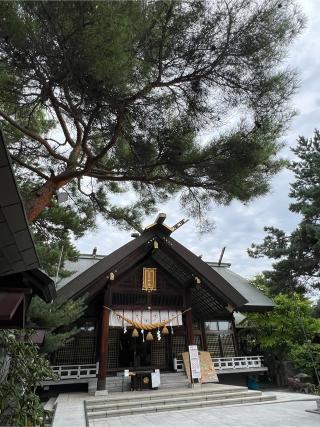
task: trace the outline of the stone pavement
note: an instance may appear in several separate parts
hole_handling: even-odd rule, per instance
[[[316,396],[285,392],[264,391],[264,393],[276,394],[278,400],[274,402],[245,405],[232,405],[225,407],[205,408],[149,414],[128,416],[90,422],[90,427],[150,427],[156,426],[175,427],[179,426],[184,427],[199,426],[236,427],[320,427],[320,415],[305,412],[306,409],[316,409]],[[58,403],[52,427],[86,427],[83,401],[91,398],[85,393],[73,393],[69,394],[59,394]]]

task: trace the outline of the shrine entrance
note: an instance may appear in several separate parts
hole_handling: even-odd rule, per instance
[[[151,342],[144,340],[143,342],[142,336],[139,335],[139,337],[133,338],[129,332],[121,335],[119,343],[119,367],[128,368],[142,368],[151,366]]]

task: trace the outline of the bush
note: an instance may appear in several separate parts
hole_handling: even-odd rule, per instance
[[[47,360],[39,354],[38,348],[31,342],[30,337],[35,332],[31,330],[25,331],[0,330],[0,346],[5,354],[5,364],[9,358],[9,366],[1,380],[0,387],[0,426],[25,426],[29,425],[36,426],[41,425],[45,417],[46,413],[40,400],[36,393],[36,389],[42,380],[55,377],[51,369]],[[2,364],[0,359],[0,365]]]
[[[297,345],[292,348],[289,355],[290,358],[298,370],[305,373],[309,375],[313,378],[315,383],[317,384],[317,377],[315,371],[316,368],[319,377],[320,375],[320,345],[318,344],[306,343],[302,345]]]

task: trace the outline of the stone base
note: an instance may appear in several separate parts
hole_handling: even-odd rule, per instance
[[[99,379],[98,377],[97,384],[97,389],[98,391],[105,390],[107,389],[106,378],[102,379]]]
[[[320,415],[320,399],[317,399],[316,402],[317,408],[314,410],[306,410],[306,412],[308,412],[318,414]]]
[[[94,396],[107,396],[109,394],[108,390],[97,390],[96,392],[95,390]]]
[[[320,411],[316,410],[306,410],[306,412],[312,413],[320,415]]]
[[[94,395],[97,390],[97,378],[93,378],[88,381],[88,394],[90,395]]]
[[[202,384],[199,382],[195,382],[193,383],[189,383],[188,387],[191,388],[196,389],[200,389]]]

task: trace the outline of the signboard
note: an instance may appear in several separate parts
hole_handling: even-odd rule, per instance
[[[189,345],[189,355],[190,361],[191,375],[193,379],[200,379],[201,377],[201,372],[200,365],[199,354],[197,345]]]
[[[193,361],[196,360],[196,354],[198,354],[198,358],[200,367],[200,376],[195,377],[193,374],[191,379],[191,356],[189,352],[183,352],[182,355],[185,371],[187,375],[189,382],[191,383],[192,379],[198,378],[201,383],[215,382],[219,382],[219,380],[213,364],[211,356],[209,352],[200,351],[200,352],[192,350],[191,349],[191,353],[194,357]],[[196,347],[195,345],[191,347]],[[197,375],[199,371],[197,371]]]
[[[159,388],[160,386],[160,370],[158,369],[156,369],[155,372],[152,372],[151,375],[152,388]]]
[[[219,382],[219,380],[215,369],[213,363],[210,353],[205,351],[200,351],[200,357],[199,355],[200,360],[201,376],[201,383],[218,382]]]

